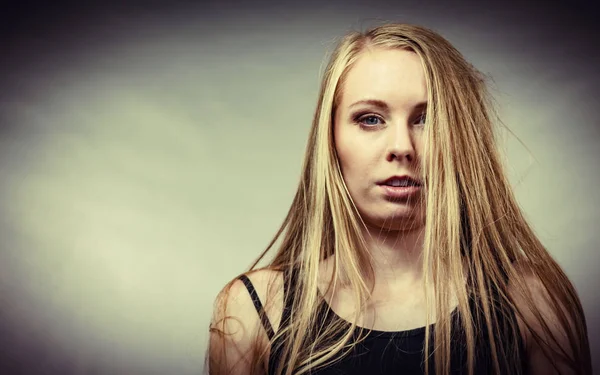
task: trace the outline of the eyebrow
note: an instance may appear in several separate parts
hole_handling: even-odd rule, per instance
[[[363,104],[372,105],[386,111],[389,111],[390,109],[389,105],[384,101],[376,99],[364,99],[366,100],[361,100],[354,103],[349,106],[349,108],[355,107],[355,106]],[[427,107],[427,101],[426,101],[418,103],[415,107],[414,105],[414,109],[419,109],[421,110]]]

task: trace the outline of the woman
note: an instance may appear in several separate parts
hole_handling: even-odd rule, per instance
[[[516,202],[495,147],[491,105],[482,76],[451,44],[431,30],[413,25],[388,24],[360,33],[349,33],[337,46],[326,69],[306,153],[300,185],[285,221],[272,242],[248,272],[230,282],[217,297],[208,356],[210,374],[592,374],[585,316],[573,285],[533,233]],[[273,261],[265,268],[253,269],[277,240],[281,240]]]

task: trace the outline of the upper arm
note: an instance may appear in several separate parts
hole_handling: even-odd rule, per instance
[[[260,360],[259,355],[268,349],[268,339],[250,295],[244,283],[240,279],[235,279],[220,292],[215,301],[210,331],[208,372],[212,375],[230,374],[235,375],[253,375],[259,373],[266,363]],[[259,271],[255,274],[248,275],[256,289],[258,294],[264,305],[268,317],[272,319],[274,312],[271,304],[267,303],[267,279],[264,272]]]
[[[235,280],[223,289],[216,298],[210,330],[209,355],[209,370],[211,375],[232,374],[240,375],[251,374],[250,367],[253,353],[257,348],[257,336],[256,324],[258,320],[251,311],[253,307],[251,299],[247,292],[243,283],[239,280]]]
[[[519,264],[517,269],[523,277],[526,294],[519,293],[514,285],[509,288],[522,315],[517,314],[517,319],[521,333],[523,337],[526,349],[526,362],[528,366],[528,373],[532,375],[573,375],[578,374],[569,364],[575,357],[575,349],[569,340],[568,331],[574,331],[573,316],[569,314],[564,305],[558,305],[554,304],[548,291],[538,277],[524,264]],[[560,315],[561,310],[569,321],[566,327],[561,323]]]

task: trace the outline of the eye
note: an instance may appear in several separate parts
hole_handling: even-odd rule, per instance
[[[380,117],[376,115],[372,114],[368,114],[364,115],[357,115],[354,120],[355,122],[363,127],[368,128],[376,127],[383,124],[383,119]],[[378,119],[382,123],[377,123]]]
[[[427,113],[423,112],[416,118],[415,123],[419,125],[424,125],[426,121],[426,114]]]

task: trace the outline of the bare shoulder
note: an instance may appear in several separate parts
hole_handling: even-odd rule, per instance
[[[229,373],[234,374],[249,374],[252,361],[260,351],[268,350],[268,338],[247,286],[239,278],[235,278],[224,286],[215,300],[210,328],[209,368],[211,369],[211,374]],[[245,274],[251,282],[274,329],[278,326],[283,306],[283,278],[281,272],[267,269],[260,269]]]
[[[536,330],[541,330],[541,326],[545,324],[550,326],[550,328],[556,328],[560,325],[558,321],[559,309],[562,307],[554,304],[547,289],[540,278],[535,273],[530,263],[526,260],[519,260],[514,262],[515,270],[521,277],[522,283],[517,283],[515,279],[511,279],[509,286],[509,292],[514,299],[515,303],[522,315],[519,319],[523,325],[522,329],[528,348],[531,349],[534,344],[532,334],[529,329],[525,329],[525,322],[529,328]]]
[[[258,314],[248,288],[243,281],[237,277],[226,285],[220,292],[215,300],[214,313],[213,318],[219,318],[234,317],[246,326],[253,325],[260,322]],[[253,287],[256,292],[263,307],[272,324],[276,327],[283,305],[283,281],[282,272],[268,269],[259,269],[244,274],[250,281]]]
[[[529,366],[529,373],[533,375],[542,374],[560,374],[564,375],[575,374],[567,363],[574,358],[574,349],[573,344],[569,337],[569,332],[573,331],[576,317],[573,313],[574,309],[567,309],[564,301],[552,299],[551,294],[558,295],[557,291],[564,291],[564,285],[552,285],[558,289],[549,291],[528,261],[524,260],[519,260],[514,263],[516,272],[519,276],[519,283],[512,279],[509,285],[508,291],[520,313],[517,317],[518,324],[526,347],[527,362]]]
[[[283,307],[284,298],[283,277],[283,272],[270,269],[260,269],[246,274],[246,275],[251,282],[255,289],[260,301],[264,308],[268,318],[274,329],[276,332],[280,323]]]

